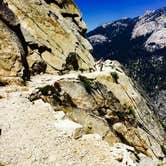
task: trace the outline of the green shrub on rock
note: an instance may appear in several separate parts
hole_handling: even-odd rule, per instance
[[[133,107],[131,106],[128,107],[129,113],[130,114],[132,114],[135,118],[135,111]]]
[[[111,72],[111,75],[115,82],[118,84],[118,81],[119,77],[117,73],[118,72]]]
[[[87,78],[87,77],[80,75],[78,77],[81,82],[85,88],[88,93],[91,93],[92,91],[92,81]]]

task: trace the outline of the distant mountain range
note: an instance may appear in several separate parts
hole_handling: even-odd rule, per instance
[[[87,34],[87,38],[94,47],[93,54],[96,59],[103,57],[105,59],[112,59],[120,61],[129,71],[129,73],[143,88],[151,98],[160,111],[160,115],[161,115],[163,119],[162,123],[166,123],[166,59],[166,7],[153,11],[147,11],[143,16],[132,18],[127,18],[104,24],[98,27],[92,31]]]

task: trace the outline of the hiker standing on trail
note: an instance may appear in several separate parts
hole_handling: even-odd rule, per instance
[[[96,70],[97,68],[96,67],[99,66],[100,70],[101,71],[102,71],[104,63],[104,61],[103,57],[98,61],[96,62],[94,66]]]

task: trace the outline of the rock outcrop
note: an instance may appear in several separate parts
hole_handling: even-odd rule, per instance
[[[20,76],[24,78],[28,79],[30,75],[38,74],[47,72],[48,73],[55,73],[67,70],[86,70],[93,67],[94,62],[92,57],[90,53],[91,47],[87,40],[84,39],[82,35],[86,32],[86,27],[83,21],[80,13],[73,1],[49,1],[45,0],[17,1],[13,1],[7,0],[4,2],[2,1],[0,6],[1,33],[2,40],[1,41],[1,56],[2,54],[0,73],[1,77],[11,77]],[[76,68],[71,65],[70,67],[66,65],[66,59],[70,59],[72,61],[77,61],[78,66]],[[71,53],[75,53],[75,56],[70,57]],[[74,60],[69,58],[75,58]]]
[[[23,76],[23,70],[24,68],[22,64],[22,57],[24,53],[23,50],[22,46],[16,34],[13,32],[0,20],[0,37],[1,35],[0,46],[1,47],[0,54],[1,57],[0,62],[0,74],[1,78],[0,79],[5,79],[1,77],[13,77],[18,78]]]
[[[106,61],[102,72],[98,72],[98,71],[90,73],[65,75],[55,79],[51,83],[37,89],[30,95],[29,99],[32,101],[42,99],[52,105],[56,111],[64,111],[69,118],[83,126],[85,134],[98,134],[111,145],[118,142],[122,142],[134,147],[138,153],[143,153],[148,156],[160,158],[164,157],[161,147],[164,147],[164,132],[152,107],[148,106],[150,104],[141,96],[132,82],[123,71],[119,63],[116,62]],[[115,82],[115,76],[111,73],[116,73],[119,79]]]
[[[164,135],[163,130],[158,121],[158,119],[148,105],[149,104],[138,92],[134,86],[130,78],[126,76],[119,63],[107,61],[104,66],[103,71],[87,72],[83,73],[73,72],[60,76],[46,74],[33,76],[25,87],[17,86],[7,86],[0,89],[1,98],[0,101],[0,126],[1,130],[0,141],[0,163],[6,165],[45,165],[56,164],[65,165],[69,162],[69,165],[107,165],[126,166],[126,164],[134,166],[143,166],[156,165],[159,163],[164,163],[164,155],[162,151],[164,148]],[[115,81],[115,75],[115,71],[119,78]]]

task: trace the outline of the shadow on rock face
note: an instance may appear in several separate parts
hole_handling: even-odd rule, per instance
[[[76,70],[74,71],[79,70],[79,63],[78,65],[79,58],[78,54],[74,52],[70,52],[67,58],[66,59],[66,63],[62,66],[64,66],[64,70]]]

